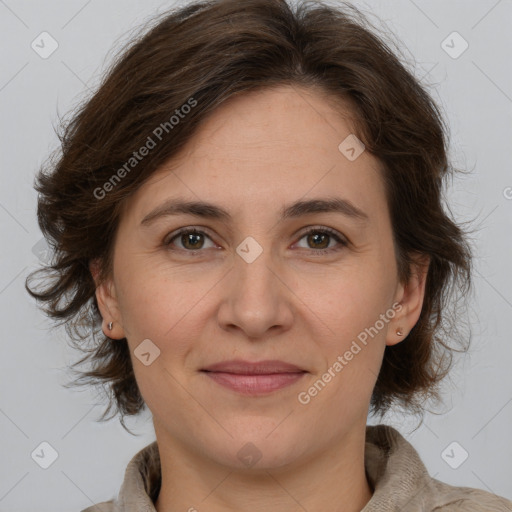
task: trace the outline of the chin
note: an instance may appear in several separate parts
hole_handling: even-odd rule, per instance
[[[226,449],[222,451],[216,450],[210,456],[220,463],[238,470],[245,468],[249,471],[266,470],[281,468],[291,463],[304,454],[303,447],[307,445],[304,439],[298,437],[297,432],[292,432],[288,429],[282,428],[279,436],[276,435],[276,430],[280,428],[279,423],[266,421],[256,425],[254,419],[248,418],[252,425],[248,430],[239,427],[235,429],[225,426],[232,437],[225,436],[216,446],[222,446]],[[211,442],[207,444],[211,447],[215,443]]]

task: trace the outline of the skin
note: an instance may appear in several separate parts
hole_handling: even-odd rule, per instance
[[[386,346],[402,342],[417,321],[422,308],[427,262],[421,260],[408,283],[398,281],[390,218],[378,161],[366,151],[350,162],[337,147],[352,131],[350,123],[321,92],[288,85],[233,97],[214,112],[180,155],[163,165],[125,204],[114,245],[113,273],[110,279],[98,284],[96,295],[103,319],[103,329],[111,338],[128,339],[137,383],[152,415],[162,463],[162,487],[155,507],[160,512],[183,510],[292,512],[302,508],[311,512],[326,510],[361,511],[373,493],[364,471],[365,428],[371,396]],[[244,396],[218,385],[198,370],[208,365],[235,357],[250,360],[279,359],[296,365],[308,372],[295,384],[261,397]],[[396,302],[402,306],[369,343],[306,405],[299,403],[297,394],[311,387],[364,330],[376,322]],[[141,220],[165,200],[178,197],[190,200],[207,200],[230,211],[231,221],[206,219],[188,215],[167,216],[141,227]],[[299,199],[346,198],[369,216],[366,223],[335,212],[310,214],[280,221],[281,208]],[[247,236],[253,237],[264,250],[256,260],[248,264],[235,250]],[[160,350],[160,355],[147,367],[132,353],[144,339],[150,339]],[[195,240],[196,256],[180,236],[166,246],[175,231],[188,225],[207,232]],[[319,240],[303,234],[307,226],[334,228],[347,242],[346,247],[331,237]],[[246,467],[236,453],[250,441],[262,457],[254,466]],[[332,252],[319,255],[319,248],[329,247]]]

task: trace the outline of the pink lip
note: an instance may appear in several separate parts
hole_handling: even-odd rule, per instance
[[[226,373],[249,375],[273,374],[305,372],[306,371],[292,364],[277,360],[267,360],[256,362],[252,362],[239,359],[234,359],[217,363],[204,368],[203,371],[221,372]]]
[[[268,393],[283,388],[292,384],[301,378],[306,372],[294,373],[290,372],[281,374],[244,375],[219,372],[203,372],[210,378],[221,385],[243,394],[248,395],[255,395]]]
[[[281,389],[294,383],[303,377],[306,371],[301,369],[294,365],[281,361],[269,360],[253,363],[241,360],[231,360],[212,365],[202,370],[207,376],[219,384],[233,390],[245,395],[255,395],[264,394]]]

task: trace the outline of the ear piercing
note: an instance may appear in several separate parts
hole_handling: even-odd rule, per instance
[[[108,325],[108,329],[111,330],[112,330],[113,324],[113,322],[109,322]]]

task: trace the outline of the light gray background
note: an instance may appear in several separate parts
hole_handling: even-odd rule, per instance
[[[0,316],[3,326],[0,380],[0,511],[71,512],[113,497],[119,489],[127,462],[140,449],[155,439],[150,414],[127,423],[141,435],[132,438],[115,419],[103,425],[94,421],[103,410],[95,394],[62,388],[67,379],[66,365],[77,358],[67,345],[63,331],[48,331],[50,324],[23,289],[24,279],[39,263],[33,248],[41,238],[35,218],[36,195],[32,188],[35,171],[59,142],[52,128],[58,113],[66,114],[97,82],[113,47],[117,48],[142,21],[173,4],[154,0],[66,1],[0,0],[1,71],[0,76],[1,134],[0,247]],[[447,483],[482,488],[512,499],[512,392],[510,319],[512,315],[512,274],[510,267],[512,248],[512,186],[511,158],[512,127],[511,38],[512,4],[511,0],[461,1],[398,0],[390,2],[370,0],[356,4],[380,17],[401,42],[403,50],[416,64],[415,74],[432,86],[432,93],[446,113],[452,133],[451,155],[456,166],[474,170],[472,177],[454,182],[449,197],[459,221],[477,215],[475,291],[471,316],[474,338],[469,356],[460,359],[444,389],[446,406],[440,409],[441,415],[427,414],[423,425],[413,431],[418,422],[413,418],[391,415],[384,420],[399,429],[419,452],[432,476]],[[42,59],[30,46],[43,30],[49,32],[60,46],[48,59]],[[58,459],[45,471],[32,460],[31,453],[45,440],[58,452]],[[440,44],[455,30],[469,43],[469,48],[455,60],[446,53]],[[442,453],[454,440],[470,454],[467,460],[455,470],[443,460]]]

